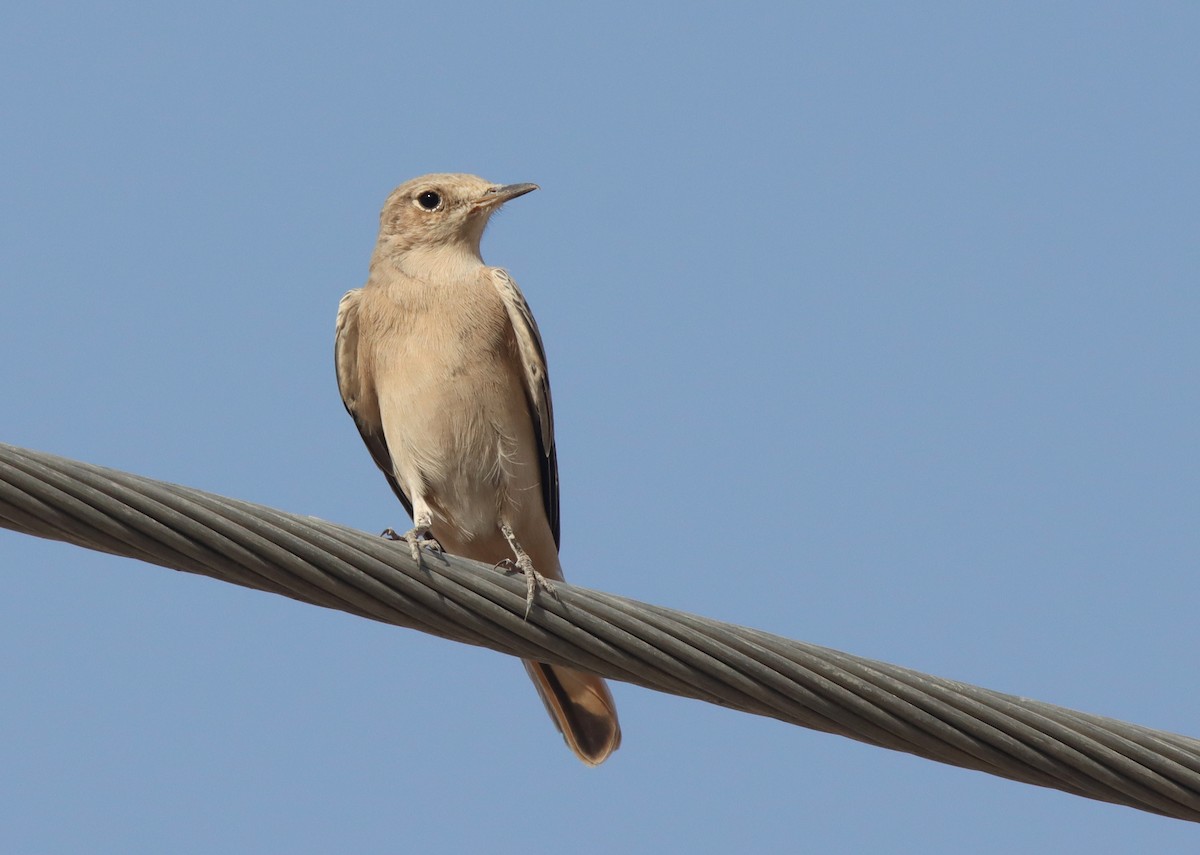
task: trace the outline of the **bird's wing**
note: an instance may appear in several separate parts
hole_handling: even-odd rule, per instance
[[[396,479],[393,462],[384,435],[377,394],[367,361],[359,350],[359,307],[362,295],[362,289],[354,289],[346,293],[340,301],[336,324],[335,349],[335,367],[337,380],[343,403],[357,426],[370,454],[410,516],[413,512],[412,504]]]
[[[492,280],[500,295],[516,334],[526,396],[534,423],[535,435],[539,443],[542,491],[546,514],[557,546],[560,540],[559,485],[557,460],[554,437],[552,403],[544,349],[539,330],[528,305],[516,283],[504,270],[496,268],[492,272]]]

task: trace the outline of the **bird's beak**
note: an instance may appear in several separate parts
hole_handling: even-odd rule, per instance
[[[487,190],[477,204],[480,207],[490,209],[498,207],[508,201],[538,189],[538,185],[530,183],[518,183],[506,185],[496,185]]]

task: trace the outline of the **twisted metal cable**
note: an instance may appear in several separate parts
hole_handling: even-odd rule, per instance
[[[1177,818],[1200,821],[1200,740],[1008,695],[718,621],[560,583],[557,598],[541,594],[526,621],[523,581],[466,559],[428,553],[418,568],[406,547],[336,524],[0,443],[0,526],[213,578],[517,656],[573,666],[614,679],[709,702],[967,768]]]

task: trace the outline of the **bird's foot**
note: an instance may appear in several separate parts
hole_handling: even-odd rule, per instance
[[[525,576],[527,588],[525,618],[527,620],[537,591],[539,588],[556,598],[555,585],[534,568],[533,563],[528,554],[517,540],[511,525],[506,521],[501,520],[500,529],[514,554],[515,559],[505,559],[497,564],[496,567],[520,572]]]
[[[539,589],[557,598],[556,588],[555,584],[534,568],[532,561],[526,553],[522,552],[514,559],[504,559],[496,565],[496,569],[501,569],[507,572],[518,572],[524,575],[526,582],[526,606],[524,618],[528,618],[536,594]]]
[[[432,535],[428,527],[422,527],[418,526],[401,535],[397,533],[394,529],[388,528],[381,533],[382,537],[396,542],[403,541],[409,544],[413,560],[420,566],[421,562],[421,547],[423,546],[435,552],[440,552],[444,551],[441,545]]]

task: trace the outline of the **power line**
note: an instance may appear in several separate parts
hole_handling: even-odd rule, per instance
[[[1005,694],[702,617],[559,582],[555,598],[542,593],[526,621],[524,581],[483,564],[429,552],[417,568],[406,546],[332,523],[0,443],[0,526],[189,572],[522,657],[568,665],[615,679],[776,719],[946,763],[1177,818],[1200,822],[1200,740]]]

